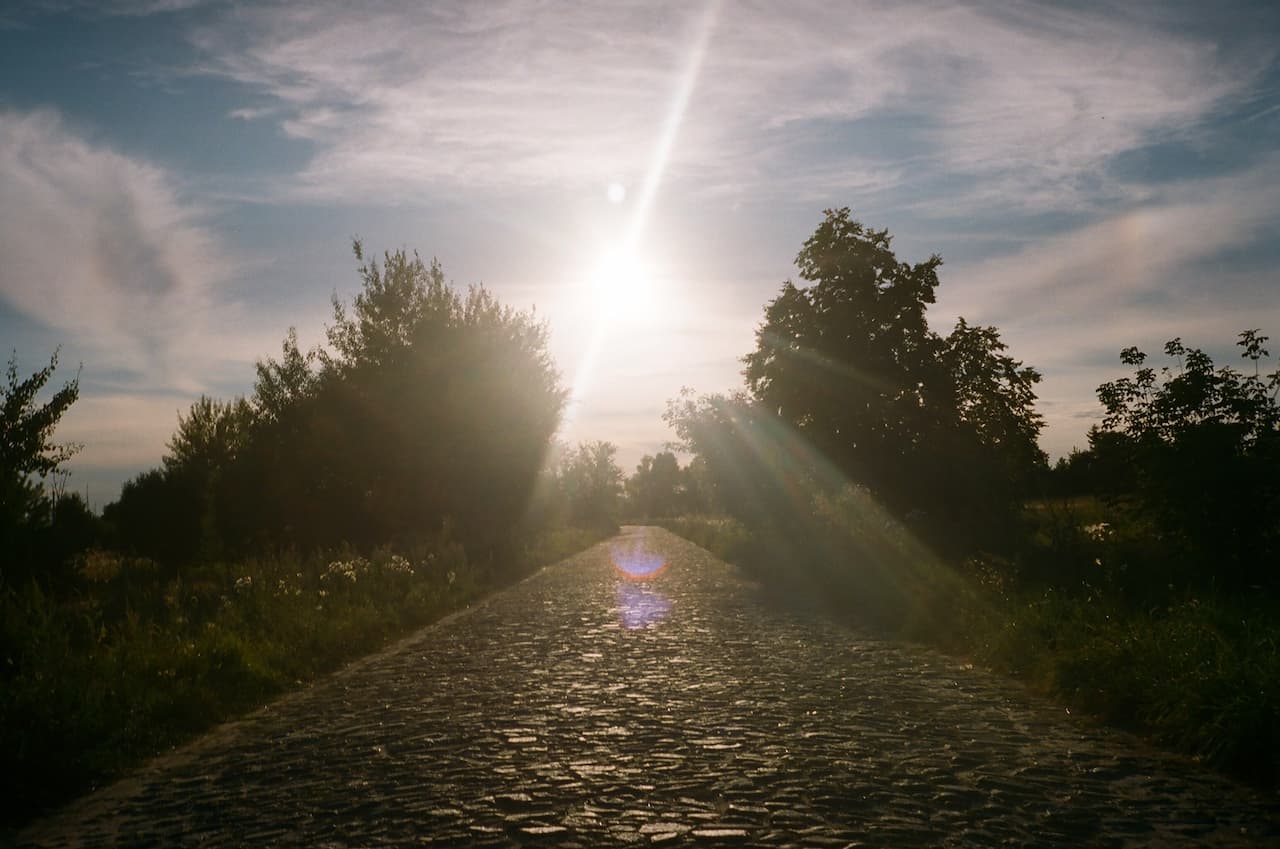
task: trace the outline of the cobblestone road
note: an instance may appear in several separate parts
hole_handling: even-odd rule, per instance
[[[1121,734],[1096,729],[1022,693],[1017,686],[935,654],[860,636],[814,618],[773,609],[727,565],[663,530],[627,529],[623,536],[546,570],[508,591],[156,762],[134,777],[97,794],[20,835],[29,844],[55,846],[564,846],[661,845],[832,846],[1280,846],[1276,799],[1260,797]]]

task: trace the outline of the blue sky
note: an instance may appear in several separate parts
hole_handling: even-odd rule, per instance
[[[684,385],[708,392],[734,388],[764,304],[793,272],[792,259],[827,207],[848,206],[867,225],[890,228],[901,259],[945,258],[933,325],[944,333],[956,316],[1000,327],[1014,355],[1043,370],[1044,447],[1056,456],[1079,444],[1098,413],[1094,387],[1119,373],[1118,350],[1134,343],[1152,352],[1173,335],[1229,359],[1236,332],[1258,326],[1280,340],[1280,62],[1280,7],[1272,3],[992,3],[544,2],[222,3],[191,0],[6,3],[0,16],[0,337],[30,371],[61,344],[65,377],[81,362],[82,395],[58,435],[84,443],[71,483],[100,504],[115,497],[122,479],[158,463],[179,412],[203,392],[225,397],[250,391],[255,359],[276,353],[287,328],[296,325],[304,344],[320,343],[332,293],[348,296],[356,284],[350,237],[374,249],[408,247],[438,258],[457,285],[479,283],[550,320],[553,352],[574,394],[564,438],[614,440],[627,469],[671,438],[659,414]],[[616,280],[631,281],[623,302],[609,295]]]

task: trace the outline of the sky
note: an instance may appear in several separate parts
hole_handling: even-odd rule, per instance
[[[203,393],[226,399],[252,390],[255,360],[275,354],[291,325],[305,346],[321,343],[333,296],[348,300],[358,287],[352,237],[373,251],[406,248],[437,259],[456,286],[478,284],[549,321],[552,351],[572,396],[561,437],[614,441],[625,470],[672,439],[660,413],[683,386],[703,392],[735,390],[765,304],[794,273],[794,257],[827,208],[849,207],[864,225],[889,229],[900,260],[945,259],[930,325],[945,334],[957,317],[999,327],[1012,355],[1041,370],[1042,445],[1052,457],[1068,452],[1100,417],[1096,386],[1123,373],[1117,353],[1131,344],[1155,354],[1173,336],[1233,363],[1237,333],[1255,327],[1280,339],[1280,4],[1236,2],[661,2],[206,2],[190,0],[9,0],[0,6],[0,338],[28,374],[61,348],[56,383],[79,374],[81,393],[56,435],[82,444],[69,484],[99,506],[117,497],[122,480],[158,464],[180,413]]]

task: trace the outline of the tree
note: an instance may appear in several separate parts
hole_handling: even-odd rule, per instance
[[[746,356],[744,374],[750,395],[843,469],[859,478],[884,479],[927,435],[931,393],[937,392],[942,341],[929,331],[924,315],[927,304],[933,303],[940,257],[915,265],[897,262],[887,231],[866,229],[844,209],[829,211],[815,233],[805,243],[796,260],[801,277],[814,285],[799,288],[787,280],[778,296],[766,306],[764,322],[756,332],[757,348]]]
[[[1263,374],[1267,338],[1256,329],[1240,333],[1237,343],[1253,374],[1216,366],[1210,356],[1173,338],[1163,349],[1177,364],[1156,370],[1146,364],[1147,355],[1133,346],[1121,352],[1122,363],[1135,368],[1134,375],[1101,384],[1097,392],[1106,412],[1102,425],[1089,435],[1099,465],[1130,469],[1128,480],[1140,507],[1167,535],[1180,539],[1197,553],[1199,563],[1213,564],[1211,577],[1236,586],[1277,584],[1274,565],[1280,557],[1280,370]]]
[[[320,355],[314,351],[304,354],[299,350],[296,328],[290,327],[282,344],[282,356],[279,362],[270,358],[257,362],[255,368],[257,375],[251,402],[257,418],[261,421],[278,422],[305,400],[313,395],[318,385],[318,379],[313,367]]]
[[[326,349],[303,354],[292,328],[283,343],[281,359],[260,361],[251,400],[252,422],[221,480],[217,514],[225,538],[253,546],[274,543],[310,548],[347,542],[362,547],[409,540],[436,531],[447,518],[473,554],[481,557],[508,543],[526,512],[566,396],[547,348],[547,327],[535,315],[507,308],[481,286],[460,292],[447,283],[440,265],[401,250],[368,260],[359,242],[354,245],[361,287],[349,304],[335,298]]]
[[[818,489],[839,487],[828,462],[773,412],[743,393],[698,396],[686,387],[678,398],[670,400],[662,417],[676,433],[678,448],[696,455],[689,467],[698,469],[703,499],[753,527],[779,526],[787,533],[800,533],[808,519],[811,497]]]
[[[31,548],[31,525],[42,516],[47,518],[49,503],[41,483],[79,450],[80,446],[72,443],[57,444],[51,440],[61,418],[78,397],[78,377],[67,382],[43,404],[37,398],[57,368],[58,354],[55,350],[48,365],[24,380],[19,379],[16,352],[12,354],[7,367],[5,385],[0,388],[0,548],[10,566],[4,571],[9,579],[19,579],[18,569],[29,569],[36,564],[27,562],[35,556]]]
[[[630,509],[638,516],[648,518],[670,516],[680,512],[684,485],[678,461],[675,455],[667,450],[655,455],[644,455],[633,474],[625,483]]]
[[[49,365],[19,382],[15,351],[9,361],[6,373],[6,385],[0,389],[0,472],[5,484],[4,496],[9,496],[11,484],[25,483],[33,476],[43,479],[57,470],[62,463],[74,456],[81,446],[72,443],[58,444],[52,442],[52,435],[61,418],[78,397],[78,377],[68,382],[45,403],[39,404],[36,399],[57,367],[58,353],[53,353]]]
[[[759,445],[774,443],[786,430],[820,458],[808,474],[815,480],[829,475],[818,466],[829,465],[843,480],[863,485],[899,513],[929,513],[943,539],[994,533],[1017,507],[1019,498],[1045,460],[1036,443],[1043,422],[1034,409],[1037,372],[1008,356],[996,328],[972,326],[962,319],[945,339],[929,329],[925,311],[935,298],[941,259],[936,255],[917,265],[897,261],[888,231],[865,228],[846,209],[830,210],[795,260],[806,287],[785,281],[780,294],[766,306],[764,320],[756,335],[756,349],[743,358],[750,406],[735,402],[730,419],[755,421],[761,430],[750,439]],[[768,463],[794,463],[800,454],[775,445],[782,453]]]
[[[548,327],[535,316],[500,304],[484,287],[471,287],[464,296],[446,284],[440,265],[400,251],[385,253],[383,264],[363,260],[363,248],[355,243],[362,285],[349,310],[336,300],[328,338],[334,353],[322,356],[322,370],[310,416],[314,425],[312,447],[326,476],[316,486],[350,518],[335,525],[349,528],[348,538],[382,539],[452,517],[472,548],[490,548],[506,538],[526,508],[566,397],[547,348]]]
[[[582,442],[564,458],[561,474],[563,486],[567,496],[571,521],[583,526],[611,529],[616,528],[619,509],[619,500],[623,490],[624,474],[616,462],[617,446],[605,441]]]
[[[213,477],[233,463],[247,442],[254,422],[254,410],[243,397],[225,403],[203,395],[191,407],[185,416],[180,414],[178,428],[167,444],[168,452],[162,459],[165,470],[172,474],[191,474],[203,481]]]
[[[119,498],[104,508],[102,517],[114,531],[117,544],[127,550],[165,564],[171,573],[177,571],[184,564],[195,559],[200,554],[204,500],[190,479],[168,475],[163,469],[153,469],[135,476],[124,484]]]
[[[449,524],[472,557],[482,560],[510,544],[519,533],[566,396],[547,349],[547,327],[533,315],[503,305],[481,286],[461,293],[446,283],[441,267],[401,250],[367,261],[359,242],[354,245],[361,287],[349,304],[335,298],[327,348],[303,354],[292,328],[281,345],[281,358],[258,362],[253,396],[228,402],[201,397],[180,420],[161,471],[133,480],[109,511],[125,540],[140,552],[173,565],[192,559],[246,555],[268,547],[289,546],[310,550],[348,543],[359,548],[414,544]],[[145,525],[144,517],[165,502],[183,506],[169,523],[201,543],[195,549]],[[197,530],[190,532],[190,516],[197,516]]]
[[[936,395],[936,429],[919,453],[927,465],[918,469],[919,479],[927,478],[935,510],[942,509],[951,519],[946,533],[993,541],[1015,523],[1024,499],[1047,472],[1047,459],[1037,442],[1044,421],[1035,409],[1035,384],[1041,380],[1039,372],[1004,353],[1007,349],[995,327],[972,326],[961,317],[945,340],[939,359],[941,389]]]
[[[169,451],[162,459],[165,475],[171,488],[194,500],[199,531],[192,540],[207,559],[227,553],[222,542],[230,538],[222,513],[234,510],[235,495],[224,486],[224,478],[246,449],[256,423],[254,409],[243,397],[225,403],[202,395],[179,420],[178,428],[167,444]]]

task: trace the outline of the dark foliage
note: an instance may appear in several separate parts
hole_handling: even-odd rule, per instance
[[[491,556],[511,545],[521,528],[565,398],[546,347],[547,328],[532,315],[503,306],[481,287],[461,294],[446,283],[441,269],[401,250],[365,263],[359,243],[355,244],[362,287],[349,307],[335,298],[328,350],[303,354],[292,329],[283,343],[281,359],[260,362],[253,397],[224,403],[202,397],[181,420],[162,468],[133,482],[110,511],[124,545],[167,563],[232,556],[284,545],[305,550],[348,543],[364,549],[391,541],[409,542],[449,522],[473,556]],[[175,516],[166,528],[145,517],[158,509]]]
[[[959,322],[947,337],[931,331],[924,313],[934,300],[940,257],[913,265],[896,260],[887,231],[867,229],[842,209],[830,211],[796,258],[804,287],[788,282],[766,307],[755,350],[744,358],[748,395],[694,399],[686,396],[668,407],[667,418],[688,448],[706,460],[726,510],[745,519],[780,521],[809,501],[797,494],[850,482],[863,486],[900,516],[912,515],[934,543],[958,550],[1002,543],[1045,459],[1035,443],[1042,423],[1034,408],[1037,372],[1008,356],[996,329]]]
[[[646,520],[707,512],[711,505],[707,496],[704,476],[705,462],[696,458],[689,466],[681,467],[675,453],[664,451],[654,455],[644,455],[633,474],[626,481],[627,510],[634,518]]]
[[[78,377],[66,383],[42,404],[38,397],[57,368],[57,352],[51,357],[49,365],[20,381],[15,353],[8,362],[5,385],[0,388],[0,553],[0,583],[19,584],[31,578],[61,580],[66,567],[68,542],[85,533],[83,516],[75,510],[84,504],[77,498],[60,508],[58,494],[51,495],[46,483],[78,449],[78,445],[53,443],[53,432],[63,415],[79,396]]]
[[[1146,365],[1146,355],[1133,347],[1122,352],[1121,361],[1136,368],[1133,376],[1105,383],[1097,391],[1107,413],[1102,425],[1089,434],[1097,487],[1114,498],[1128,497],[1139,512],[1186,551],[1192,573],[1168,576],[1197,583],[1216,582],[1236,590],[1251,587],[1280,588],[1280,496],[1280,368],[1268,375],[1263,372],[1267,338],[1252,330],[1241,333],[1238,343],[1252,373],[1216,366],[1202,350],[1186,347],[1178,338],[1167,343],[1163,352],[1177,363],[1157,370]]]
[[[581,442],[574,450],[565,452],[559,462],[557,471],[559,486],[565,499],[569,520],[578,526],[613,530],[617,528],[623,484],[623,474],[616,462],[616,446],[606,441]]]

